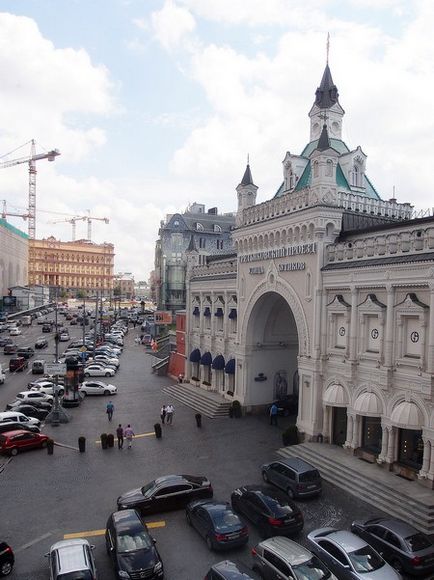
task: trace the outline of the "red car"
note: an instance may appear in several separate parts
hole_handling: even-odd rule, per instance
[[[23,430],[15,430],[0,434],[0,453],[8,453],[12,455],[17,455],[18,451],[36,448],[43,448],[47,446],[48,436],[43,434],[30,432]]]

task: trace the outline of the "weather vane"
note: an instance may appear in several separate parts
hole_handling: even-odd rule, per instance
[[[330,40],[330,35],[329,31],[327,35],[326,52],[326,60],[327,66],[329,62],[329,58]]]

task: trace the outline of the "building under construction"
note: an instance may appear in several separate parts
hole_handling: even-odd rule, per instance
[[[37,284],[54,287],[59,287],[67,291],[85,290],[87,294],[102,293],[107,295],[113,290],[114,270],[114,245],[108,243],[96,244],[88,240],[81,240],[66,242],[62,242],[52,237],[40,240],[29,240],[29,265],[28,272],[30,285]]]

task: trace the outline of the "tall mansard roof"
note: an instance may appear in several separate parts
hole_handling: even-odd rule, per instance
[[[339,96],[337,88],[333,81],[330,69],[327,63],[322,78],[320,85],[317,89],[315,95],[316,93],[315,104],[321,109],[326,109],[331,108],[334,104],[338,102],[338,96]]]
[[[240,185],[245,186],[250,185],[254,185],[254,184],[249,164],[248,163],[242,179]]]

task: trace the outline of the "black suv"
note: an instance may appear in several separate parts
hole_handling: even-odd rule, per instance
[[[136,510],[129,509],[112,513],[107,522],[105,536],[107,551],[111,558],[117,577],[144,578],[151,580],[162,579],[164,575],[163,564],[160,556],[155,546],[155,540],[151,537],[145,524]]]
[[[32,347],[26,346],[20,346],[17,351],[17,356],[20,356],[26,358],[24,359],[28,359],[30,358],[34,355],[35,351]]]

